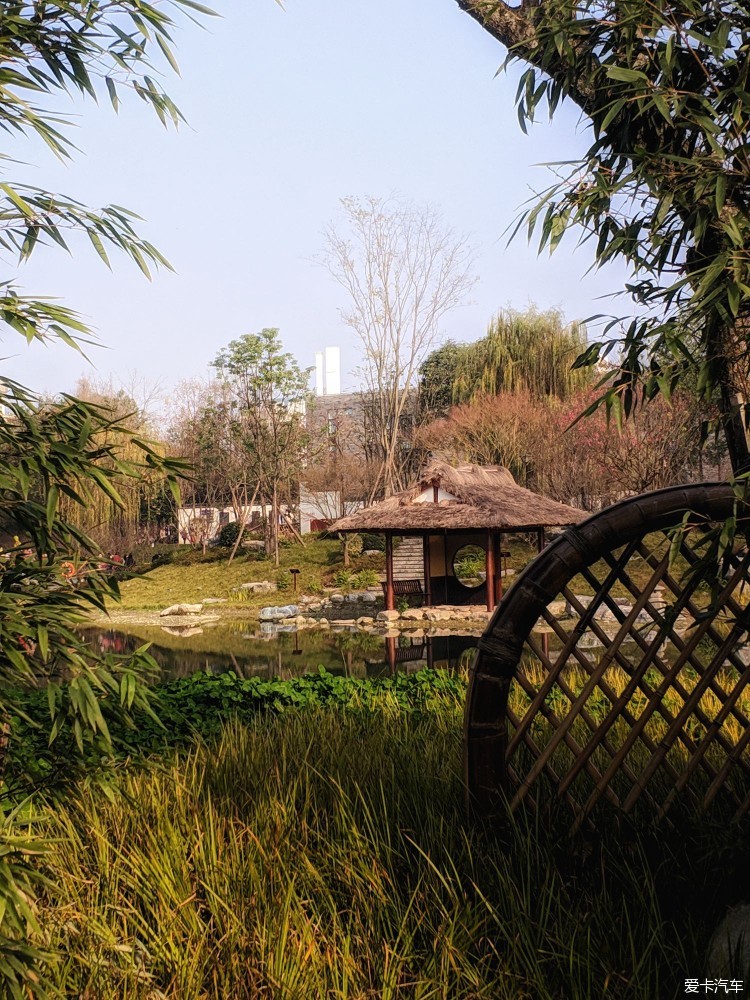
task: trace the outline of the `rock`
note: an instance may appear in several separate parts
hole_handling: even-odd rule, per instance
[[[381,554],[380,550],[373,549],[369,549],[362,552],[362,556],[366,557],[371,556],[376,556]]]
[[[706,965],[709,975],[713,978],[739,979],[746,980],[750,979],[750,905],[742,904],[730,910],[716,929],[709,942]]]
[[[228,599],[226,598],[216,598],[211,597],[203,599],[203,605],[215,605],[220,604],[227,603]]]
[[[327,618],[320,618],[317,624],[322,627],[329,627],[330,623]]]
[[[362,616],[356,620],[356,624],[360,626],[369,625],[374,624],[374,618],[367,616]]]
[[[366,604],[375,603],[378,599],[378,594],[368,590],[361,594],[360,598],[361,602]]]
[[[390,629],[383,633],[385,638],[395,638],[400,637],[401,634],[399,630]]]
[[[351,603],[355,603],[359,601],[361,597],[361,593],[357,592],[351,592],[346,595],[346,601]]]
[[[445,609],[437,608],[428,608],[424,610],[424,618],[429,621],[445,621],[450,620],[452,616],[451,612]]]
[[[242,547],[254,551],[260,552],[265,551],[265,542],[262,540],[258,540],[250,539],[243,542]]]
[[[421,608],[408,608],[402,613],[401,617],[406,620],[417,621],[423,620],[425,616],[425,611]]]
[[[197,614],[201,613],[203,608],[202,604],[175,604],[159,612],[161,617],[172,616]]]
[[[266,593],[275,592],[277,589],[277,585],[270,581],[265,580],[263,581],[249,582],[241,584],[238,589],[246,590],[252,593]]]
[[[424,629],[410,629],[403,634],[412,639],[420,639],[424,638],[425,634]]]
[[[400,617],[400,613],[396,610],[385,610],[380,612],[377,616],[378,621],[388,622],[392,622],[397,621]]]
[[[352,626],[356,625],[356,621],[352,618],[353,619],[338,619],[335,623],[336,626]]]
[[[286,605],[288,606],[268,607],[261,609],[259,617],[262,622],[269,622],[278,621],[293,617],[299,614],[300,608],[296,605]]]
[[[189,637],[194,635],[203,634],[203,629],[199,626],[162,626],[161,630],[166,633],[181,637]]]
[[[342,594],[338,593],[333,593],[330,597],[330,602],[333,604],[340,604],[344,603],[345,598]]]
[[[323,606],[321,602],[317,602],[309,605],[308,610],[311,612],[319,612],[322,610]]]

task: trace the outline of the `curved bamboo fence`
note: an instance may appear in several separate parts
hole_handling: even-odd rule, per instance
[[[465,717],[465,776],[472,805],[486,811],[501,792],[514,810],[523,804],[535,809],[562,799],[574,813],[573,828],[592,821],[592,812],[608,806],[621,814],[643,809],[661,819],[679,798],[702,810],[721,800],[736,817],[750,809],[750,762],[745,751],[750,741],[750,656],[745,653],[749,622],[748,552],[745,534],[738,531],[713,602],[702,558],[716,528],[736,513],[736,495],[728,484],[705,484],[665,489],[625,500],[589,518],[557,538],[525,569],[498,608],[481,641],[471,673]]]

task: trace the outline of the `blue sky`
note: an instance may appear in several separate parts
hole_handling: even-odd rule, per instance
[[[164,130],[142,102],[133,98],[115,115],[104,99],[100,106],[57,99],[57,108],[77,114],[76,142],[84,152],[61,167],[36,143],[11,150],[33,167],[9,167],[6,176],[69,194],[95,206],[114,201],[144,216],[141,232],[168,256],[177,273],[158,273],[150,284],[123,258],[108,272],[89,247],[77,246],[73,256],[43,248],[18,275],[25,292],[51,295],[80,311],[97,331],[103,346],[90,354],[99,374],[121,376],[134,371],[168,387],[180,379],[205,373],[209,363],[230,339],[266,326],[279,326],[284,344],[305,365],[313,364],[315,351],[328,344],[341,346],[344,372],[356,366],[359,352],[337,310],[347,304],[334,281],[310,260],[322,245],[322,233],[344,195],[393,195],[438,206],[450,227],[469,236],[477,248],[477,282],[469,305],[449,315],[442,325],[445,335],[464,341],[481,336],[491,315],[503,306],[559,306],[570,320],[614,307],[598,297],[622,286],[623,274],[615,269],[586,275],[593,251],[569,238],[552,258],[539,256],[519,237],[508,249],[502,234],[531,193],[547,185],[547,172],[536,164],[573,158],[587,146],[587,134],[574,107],[563,108],[551,125],[544,121],[525,137],[518,126],[513,98],[520,69],[494,76],[505,56],[504,49],[448,0],[289,0],[283,9],[272,0],[246,0],[217,6],[222,15],[201,28],[185,21],[175,40],[182,78],[166,77],[166,86],[189,120],[179,131]],[[67,392],[88,366],[64,345],[26,347],[14,334],[3,334],[4,373],[36,389]]]

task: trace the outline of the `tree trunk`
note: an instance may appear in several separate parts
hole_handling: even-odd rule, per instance
[[[243,510],[240,520],[240,528],[231,553],[227,564],[231,565],[240,545],[241,541],[247,521],[248,516],[251,516],[252,511],[252,507],[255,502],[260,485],[256,485],[252,498],[249,505],[247,503],[247,492],[245,487],[245,492]]]
[[[272,538],[275,566],[279,567],[279,524],[278,509],[277,486],[274,482],[272,501],[272,515],[273,521]]]
[[[748,377],[748,361],[743,360],[744,342],[750,327],[750,316],[738,319],[734,330],[726,331],[718,346],[720,357],[718,378],[721,400],[721,419],[731,464],[732,472],[735,476],[750,469],[750,450],[746,420]]]

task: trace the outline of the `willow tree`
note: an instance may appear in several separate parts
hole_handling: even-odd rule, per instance
[[[147,528],[156,521],[163,523],[164,507],[172,520],[174,515],[174,504],[166,500],[165,494],[170,493],[162,470],[142,468],[139,477],[119,474],[112,459],[106,459],[117,495],[116,499],[102,491],[92,495],[86,505],[80,505],[71,496],[60,496],[60,514],[65,520],[90,535],[107,550],[123,551],[132,547],[143,523]],[[97,411],[106,415],[107,428],[100,428],[99,440],[120,462],[137,464],[142,455],[137,441],[151,437],[151,421],[141,405],[124,389],[96,382],[90,378],[80,378],[74,390],[75,398],[94,405]],[[151,446],[161,457],[167,453],[162,442],[152,441]]]
[[[579,363],[593,365],[605,353],[619,348],[618,363],[608,379],[600,400],[617,420],[627,417],[638,404],[662,394],[666,397],[692,372],[703,399],[720,396],[722,425],[735,472],[748,468],[750,461],[746,431],[750,316],[750,101],[750,15],[746,4],[737,0],[591,0],[523,2],[515,7],[500,0],[456,0],[458,5],[508,48],[508,60],[526,63],[517,94],[519,121],[525,130],[545,103],[551,115],[564,100],[577,105],[588,121],[592,142],[582,158],[569,166],[519,220],[530,235],[539,234],[540,246],[553,250],[571,227],[591,243],[596,263],[623,260],[633,276],[626,287],[639,306],[634,316],[614,317],[602,343],[590,343]]]
[[[463,345],[449,342],[430,354],[420,368],[420,391],[423,412],[441,416],[453,405],[467,403],[503,392],[527,394],[531,399],[544,400],[549,398],[566,399],[591,383],[591,373],[574,364],[586,346],[586,331],[581,323],[567,323],[559,310],[540,311],[532,308],[526,311],[503,310],[490,321],[485,337]]]

